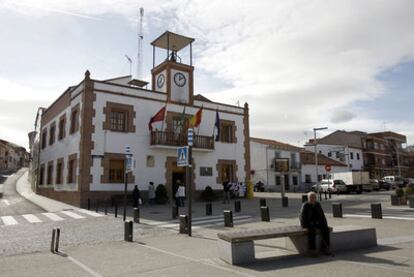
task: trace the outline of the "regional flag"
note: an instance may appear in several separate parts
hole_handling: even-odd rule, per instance
[[[202,118],[202,113],[203,107],[201,107],[197,112],[195,115],[194,114],[190,120],[190,127],[198,127],[200,125]]]
[[[156,122],[163,121],[164,121],[166,109],[166,106],[165,106],[162,108],[152,117],[151,118],[148,124],[149,130],[152,131],[152,124]]]

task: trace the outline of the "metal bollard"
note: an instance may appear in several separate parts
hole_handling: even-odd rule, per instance
[[[343,217],[342,204],[340,203],[332,203],[332,209],[333,217],[343,218],[341,217]]]
[[[382,216],[382,212],[381,203],[375,203],[371,204],[371,212],[372,218],[376,219],[380,219],[384,218]]]
[[[179,233],[182,234],[187,234],[188,232],[188,216],[186,215],[180,215],[179,218],[180,223],[179,228]]]
[[[233,221],[233,216],[232,211],[228,210],[224,210],[224,227],[232,227],[234,226]]]
[[[124,240],[130,242],[134,241],[133,240],[133,222],[131,221],[125,221],[124,224]]]
[[[284,196],[286,197],[282,197],[282,207],[288,207],[288,197]]]
[[[265,198],[261,198],[260,200],[260,204],[261,208],[262,206],[266,206],[266,199]]]
[[[116,218],[118,214],[118,206],[119,205],[115,204],[115,211],[114,214]]]
[[[56,232],[56,228],[53,228],[52,233],[52,237],[50,250],[53,254],[54,253],[55,247],[55,240]]]
[[[211,216],[212,214],[212,203],[206,203],[206,214],[207,216]]]
[[[90,210],[90,200],[88,197],[87,202],[87,209]]]
[[[60,228],[55,227],[52,231],[52,236],[51,247],[50,249],[52,253],[57,253],[59,252],[59,248],[60,232]]]
[[[263,206],[259,209],[261,210],[261,220],[263,221],[270,222],[270,220],[269,207],[265,206]]]
[[[234,203],[235,207],[235,211],[236,213],[241,212],[241,202],[238,200],[237,199]]]
[[[307,202],[308,201],[308,197],[307,194],[302,194],[302,203]]]
[[[140,212],[139,208],[135,208],[133,209],[134,221],[136,223],[140,223]]]
[[[172,219],[177,219],[179,212],[179,207],[177,206],[172,206]]]
[[[329,199],[333,198],[332,197],[332,193],[329,189],[328,196],[329,194]]]
[[[326,191],[324,192],[325,196],[325,200],[329,199],[328,198],[327,196],[328,192]]]

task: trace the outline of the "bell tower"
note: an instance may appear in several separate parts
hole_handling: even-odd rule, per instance
[[[155,91],[166,93],[167,95],[168,102],[175,102],[184,103],[189,105],[193,104],[194,89],[193,74],[194,68],[192,65],[192,43],[194,39],[167,31],[150,43],[153,47],[153,67],[151,71],[152,77],[152,90]],[[166,50],[166,58],[156,65],[156,48],[160,48]],[[184,55],[182,58],[180,54],[186,54],[187,60],[189,59],[189,62],[184,62]],[[185,53],[184,49],[188,49],[189,45],[189,53]]]

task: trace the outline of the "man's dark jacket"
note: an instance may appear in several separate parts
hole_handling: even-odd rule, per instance
[[[320,203],[316,202],[315,204],[311,204],[307,202],[304,202],[301,208],[300,215],[300,217],[299,215],[301,226],[304,228],[311,228],[323,226],[327,226],[327,221],[321,206]]]

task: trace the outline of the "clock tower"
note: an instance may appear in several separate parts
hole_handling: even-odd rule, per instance
[[[194,39],[167,31],[154,40],[151,44],[153,47],[153,69],[151,70],[152,78],[152,90],[154,91],[166,93],[169,102],[177,102],[192,105],[194,92],[193,75],[194,68],[192,65],[192,43]],[[166,54],[165,59],[162,59],[160,63],[156,65],[156,48],[160,48],[166,50]],[[185,63],[181,56],[182,53],[186,54],[188,59],[188,54],[184,50],[189,46],[189,62]]]

